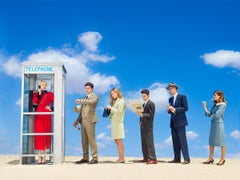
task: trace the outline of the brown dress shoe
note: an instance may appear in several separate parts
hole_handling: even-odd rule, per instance
[[[157,160],[150,160],[145,163],[149,164],[157,164]]]

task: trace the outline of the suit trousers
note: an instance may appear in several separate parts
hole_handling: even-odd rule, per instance
[[[183,127],[175,127],[177,128],[172,127],[171,130],[173,144],[174,152],[174,161],[181,161],[181,150],[184,158],[184,161],[190,161],[190,159],[188,149],[186,134],[186,131],[185,126],[181,126]]]
[[[95,137],[95,129],[96,123],[89,122],[87,119],[82,119],[81,126],[82,145],[83,154],[83,158],[87,160],[89,160],[89,144],[91,149],[92,154],[92,158],[96,160],[98,160],[98,152],[97,145]]]
[[[154,143],[153,133],[154,132],[150,131],[145,132],[145,131],[141,129],[141,136],[142,148],[143,158],[146,160],[150,159],[152,160],[156,160],[156,157]]]

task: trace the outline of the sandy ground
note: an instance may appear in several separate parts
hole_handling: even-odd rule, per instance
[[[173,180],[171,179],[185,180],[236,180],[240,179],[240,159],[226,159],[226,164],[223,166],[218,166],[214,163],[213,165],[205,165],[201,163],[207,159],[199,158],[193,158],[190,165],[176,164],[170,164],[166,162],[171,158],[158,159],[158,165],[147,165],[143,163],[133,162],[140,159],[138,158],[126,158],[126,164],[115,164],[114,162],[117,158],[105,157],[99,157],[99,164],[93,165],[84,164],[82,165],[76,165],[74,162],[81,159],[78,157],[66,157],[64,163],[55,165],[51,164],[43,165],[20,165],[19,162],[18,156],[0,156],[0,179],[3,180],[64,180],[84,180],[82,179],[91,180],[156,180]]]

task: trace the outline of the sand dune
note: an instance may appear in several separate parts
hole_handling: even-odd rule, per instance
[[[44,165],[20,165],[19,163],[18,156],[0,156],[0,174],[1,180],[66,180],[75,180],[73,179],[82,180],[147,180],[170,180],[174,179],[187,180],[232,180],[240,178],[240,159],[226,159],[226,164],[223,166],[209,165],[204,165],[200,162],[206,160],[201,158],[193,158],[190,165],[176,164],[170,164],[166,162],[171,158],[158,159],[159,163],[156,165],[147,165],[143,163],[135,163],[140,158],[126,158],[126,164],[115,164],[116,157],[99,157],[99,164],[95,165],[76,165],[74,162],[80,159],[79,157],[66,157],[65,162],[57,165],[50,164]]]

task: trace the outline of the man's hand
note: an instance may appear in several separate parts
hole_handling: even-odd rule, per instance
[[[77,128],[79,122],[77,121],[76,120],[73,124],[74,127]]]
[[[81,103],[81,99],[76,99],[75,102],[76,104],[80,104]]]
[[[175,114],[176,113],[176,109],[172,106],[168,106],[168,110],[173,113]]]
[[[137,112],[137,114],[141,117],[143,117],[143,113],[141,112]]]

